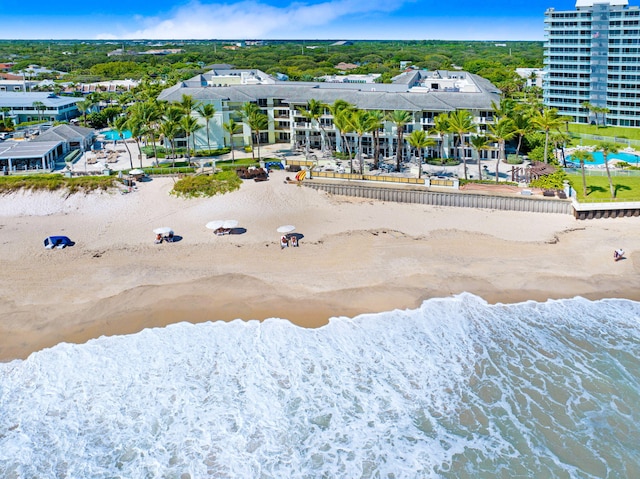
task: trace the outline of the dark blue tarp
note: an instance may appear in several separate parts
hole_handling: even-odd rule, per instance
[[[62,248],[66,246],[71,246],[75,243],[65,236],[50,236],[44,239],[44,246],[47,248],[51,248],[55,247]]]

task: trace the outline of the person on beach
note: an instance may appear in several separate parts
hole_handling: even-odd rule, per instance
[[[298,247],[298,243],[297,238],[296,236],[291,236],[290,240],[291,242],[291,246],[294,247]]]
[[[161,234],[159,232],[156,236],[155,240],[155,244],[159,244],[162,243],[163,239]]]
[[[614,261],[618,261],[624,258],[624,251],[620,248],[614,251]]]
[[[281,238],[280,242],[281,244],[281,249],[285,249],[284,248],[289,246],[289,242],[287,236],[285,235],[284,234]]]

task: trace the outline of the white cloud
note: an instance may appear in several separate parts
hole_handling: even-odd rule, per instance
[[[336,0],[315,4],[294,3],[280,8],[255,1],[247,0],[236,3],[227,3],[203,4],[196,0],[175,10],[166,16],[150,17],[136,17],[136,24],[142,24],[140,28],[121,32],[116,36],[124,38],[165,39],[217,39],[266,38],[291,38],[297,35],[301,38],[306,30],[322,27],[345,16],[394,11],[410,0],[368,0]],[[97,35],[98,39],[113,39],[115,35],[111,32]]]

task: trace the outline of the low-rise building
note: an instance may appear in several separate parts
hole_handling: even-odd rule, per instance
[[[400,109],[410,113],[411,121],[403,127],[405,134],[417,129],[427,131],[439,144],[430,149],[427,156],[437,156],[442,149],[448,155],[455,154],[452,138],[433,133],[434,119],[437,115],[463,109],[471,112],[476,126],[475,131],[468,134],[483,134],[493,119],[493,106],[500,104],[500,91],[486,79],[463,71],[434,71],[414,70],[397,76],[391,84],[377,84],[279,81],[259,70],[213,70],[177,84],[161,92],[159,100],[179,103],[184,95],[192,97],[195,101],[213,105],[217,114],[208,124],[208,136],[205,120],[199,119],[204,127],[191,137],[197,148],[218,148],[231,145],[251,144],[251,133],[244,123],[242,132],[231,138],[222,126],[231,118],[241,122],[241,109],[245,102],[255,103],[268,117],[268,128],[260,133],[260,143],[284,143],[294,147],[305,145],[315,148],[328,148],[344,151],[344,142],[334,123],[330,110],[326,108],[319,119],[311,121],[299,112],[313,99],[328,106],[338,100],[344,100],[363,110],[379,110],[385,114]],[[394,154],[397,138],[397,126],[386,120],[379,136],[385,157]],[[365,133],[362,139],[363,153],[373,154],[372,133]],[[496,151],[481,151],[482,157],[495,158]],[[350,143],[356,139],[355,133],[347,133],[346,137]],[[470,158],[473,151],[465,146],[463,154]]]
[[[63,154],[63,141],[45,141],[43,142],[7,140],[0,143],[0,170],[4,173],[19,171],[36,170],[52,171],[55,167],[56,159],[60,158]]]
[[[73,149],[79,149],[83,151],[89,151],[95,140],[96,134],[94,129],[82,127],[74,125],[61,124],[49,129],[35,137],[31,142],[63,142],[62,154],[66,154]]]
[[[46,122],[61,121],[67,121],[79,115],[79,113],[76,103],[82,100],[82,98],[59,96],[53,93],[47,92],[12,92],[0,91],[0,109],[7,108],[6,116],[12,119],[15,124],[32,121],[41,120]]]

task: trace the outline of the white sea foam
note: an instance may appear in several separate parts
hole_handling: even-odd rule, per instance
[[[31,355],[28,359],[0,365],[0,478],[202,478],[393,477],[398,478],[463,477],[640,477],[640,303],[623,300],[588,301],[583,299],[492,306],[467,293],[454,298],[428,300],[420,309],[334,319],[321,329],[302,329],[282,320],[196,324],[182,323],[129,336],[101,338],[82,345],[63,344]]]

